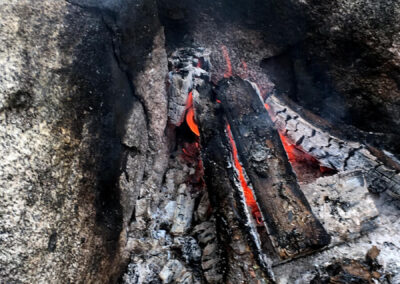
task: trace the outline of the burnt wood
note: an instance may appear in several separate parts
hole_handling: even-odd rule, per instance
[[[367,145],[360,142],[356,142],[352,139],[347,138],[349,135],[340,130],[336,129],[326,121],[319,117],[303,109],[288,98],[271,95],[264,101],[269,105],[270,114],[276,126],[288,139],[300,149],[312,156],[323,166],[331,168],[338,171],[361,170],[365,173],[369,191],[376,193],[380,193],[387,190],[390,195],[400,198],[400,165],[397,159],[389,153]],[[362,133],[357,135],[359,137],[356,141],[363,141]],[[352,132],[357,133],[354,129]]]
[[[204,168],[204,177],[207,187],[211,204],[217,218],[217,227],[220,244],[226,261],[224,269],[224,279],[226,283],[260,283],[259,281],[267,283],[273,283],[273,274],[265,255],[261,249],[261,244],[255,227],[252,223],[250,214],[246,205],[243,192],[240,187],[235,171],[232,167],[230,144],[225,132],[225,120],[220,116],[221,112],[216,105],[210,85],[206,84],[198,92],[194,90],[193,95],[195,115],[200,131],[201,154]]]
[[[232,133],[237,147],[240,160],[248,176],[270,238],[278,256],[282,259],[287,259],[308,253],[330,244],[330,237],[312,211],[304,195],[300,189],[277,131],[266,110],[260,96],[249,82],[237,77],[232,77],[220,81],[216,89],[217,97],[221,102],[226,116],[231,127]]]

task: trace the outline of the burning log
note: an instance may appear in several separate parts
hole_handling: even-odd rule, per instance
[[[199,125],[202,157],[204,169],[204,176],[207,186],[212,207],[217,217],[217,225],[220,241],[220,246],[224,248],[224,254],[226,261],[225,267],[221,267],[225,272],[225,279],[227,283],[259,283],[264,280],[267,284],[273,277],[272,272],[269,266],[269,261],[261,249],[261,243],[250,214],[247,208],[245,197],[238,181],[232,160],[230,145],[225,132],[225,124],[218,112],[212,96],[211,86],[206,84],[200,89],[200,93],[194,90],[193,95],[197,121]]]
[[[296,105],[287,98],[279,98],[271,94],[265,101],[269,108],[270,114],[276,126],[282,134],[286,136],[297,147],[316,158],[322,166],[328,167],[340,171],[362,170],[365,174],[369,189],[372,193],[380,193],[386,190],[394,197],[400,197],[400,164],[390,155],[357,142],[352,142],[333,135],[332,127],[325,121],[321,118],[303,111],[302,115],[296,110]]]
[[[277,132],[259,95],[251,84],[238,77],[231,77],[220,82],[217,90],[218,98],[221,102],[232,131],[238,150],[239,156],[251,183],[257,202],[262,214],[272,245],[281,259],[287,259],[308,253],[325,246],[330,243],[330,237],[314,215],[304,195],[301,191]]]

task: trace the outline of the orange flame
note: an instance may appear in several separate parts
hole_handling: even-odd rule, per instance
[[[260,225],[261,222],[261,214],[260,212],[252,191],[251,189],[248,185],[246,180],[244,176],[244,172],[239,160],[237,148],[230,129],[230,125],[228,123],[227,125],[227,132],[230,142],[232,149],[234,161],[235,168],[238,170],[240,183],[243,189],[247,205],[251,208],[252,213],[256,220]]]
[[[186,117],[186,121],[188,125],[191,130],[195,135],[200,136],[199,128],[198,127],[194,119],[194,111],[193,107],[190,107],[187,112]]]
[[[228,78],[232,76],[232,68],[230,59],[228,51],[226,47],[226,46],[223,45],[221,48],[222,50],[222,52],[226,62],[227,68],[224,74],[224,78]]]
[[[187,98],[186,107],[185,107],[187,111],[186,116],[186,120],[187,124],[191,130],[195,135],[200,136],[200,132],[199,131],[198,126],[194,119],[193,98],[192,91],[190,91]]]

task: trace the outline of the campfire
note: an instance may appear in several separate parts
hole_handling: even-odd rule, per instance
[[[321,187],[312,184],[319,178],[343,177],[346,183],[354,177],[372,193],[382,192],[383,188],[388,189],[390,194],[397,195],[400,191],[400,176],[396,174],[398,164],[386,153],[362,144],[344,139],[333,130],[329,132],[329,123],[301,108],[287,97],[273,92],[260,92],[257,83],[235,74],[226,45],[221,47],[221,53],[225,61],[225,70],[218,81],[212,75],[213,67],[210,61],[211,52],[204,48],[182,48],[173,52],[169,60],[169,111],[170,123],[179,128],[190,129],[188,136],[196,141],[189,146],[195,148],[196,156],[186,145],[182,149],[184,156],[197,160],[201,168],[199,172],[210,200],[210,208],[222,227],[216,229],[220,237],[220,244],[238,241],[250,249],[244,254],[228,253],[224,258],[228,262],[238,258],[247,263],[252,263],[260,268],[258,273],[267,279],[274,280],[273,267],[289,260],[306,256],[336,245],[344,240],[344,236],[331,233],[332,228],[324,229],[324,223],[331,221],[321,214],[320,204],[309,205],[310,199]],[[324,188],[321,193],[326,203],[331,201],[329,196]],[[369,221],[376,217],[376,212],[369,212],[364,218]],[[354,234],[361,234],[362,228],[354,228]],[[232,234],[237,235],[239,239],[233,240]],[[242,65],[247,69],[247,65],[243,60]]]
[[[213,284],[400,283],[400,1],[345,0],[335,1],[290,0],[134,0],[79,0],[53,1],[13,0],[0,3],[0,186],[0,283],[34,283]]]

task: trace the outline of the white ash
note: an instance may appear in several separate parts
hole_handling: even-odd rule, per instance
[[[373,229],[377,226],[375,219],[380,214],[376,207],[374,198],[369,192],[366,184],[364,174],[360,171],[353,171],[336,174],[332,176],[320,178],[311,183],[302,185],[301,188],[310,204],[315,215],[321,222],[327,231],[332,237],[331,245],[334,245],[360,237],[364,233]]]
[[[400,252],[399,248],[400,234],[400,202],[392,197],[398,197],[397,180],[398,174],[384,165],[363,145],[354,142],[341,140],[318,128],[308,122],[274,96],[270,96],[266,101],[272,112],[272,118],[278,129],[292,141],[316,158],[321,164],[339,171],[336,175],[320,178],[311,183],[301,184],[301,188],[310,204],[314,213],[318,218],[332,237],[332,241],[329,247],[323,251],[286,262],[275,264],[273,270],[277,283],[308,283],[328,265],[345,258],[356,259],[364,259],[367,251],[375,244],[381,252],[378,258],[384,272],[391,275],[393,283],[400,283]],[[379,197],[370,192],[381,192],[390,189]],[[390,153],[385,153],[386,157],[393,158]],[[384,190],[379,189],[383,186]]]
[[[174,235],[179,235],[183,234],[187,232],[191,225],[192,217],[194,209],[194,199],[190,195],[189,190],[185,184],[181,184],[178,190],[177,204],[173,220],[173,225],[170,232]]]
[[[159,276],[161,279],[163,283],[170,283],[175,279],[179,279],[181,275],[184,268],[183,264],[180,261],[176,260],[171,260],[167,262],[167,263],[163,268],[159,274]]]
[[[359,178],[354,172],[341,174],[334,177],[322,178],[316,181],[318,191],[324,184],[329,192],[340,199],[352,204],[348,212],[340,212],[338,217],[330,213],[323,208],[329,205],[317,204],[321,199],[317,198],[317,203],[313,202],[313,198],[316,198],[316,193],[312,191],[312,184],[302,187],[314,211],[323,223],[325,228],[334,236],[334,240],[343,242],[335,242],[326,250],[285,263],[274,266],[274,272],[278,283],[307,283],[317,275],[319,271],[338,260],[347,258],[352,259],[363,259],[370,248],[374,245],[381,251],[378,257],[378,261],[383,267],[383,271],[392,277],[391,283],[400,283],[400,202],[384,192],[378,197],[373,194],[365,192],[359,181],[353,180]],[[363,229],[363,222],[368,225],[368,219],[373,222],[373,226],[366,225]],[[343,188],[343,181],[349,185]]]
[[[174,245],[175,247],[180,249],[182,253],[182,257],[183,257],[186,263],[195,263],[200,261],[202,255],[202,251],[196,240],[192,237],[191,236],[187,236],[185,237],[176,237],[174,240]]]
[[[210,205],[208,197],[204,197],[205,192],[197,193],[191,193],[191,188],[186,183],[194,169],[190,168],[178,157],[171,157],[164,181],[160,188],[150,195],[136,200],[134,219],[131,224],[128,234],[127,246],[132,253],[131,260],[127,271],[123,277],[123,283],[148,283],[152,282],[161,283],[202,283],[202,277],[210,279],[209,283],[216,283],[211,279],[221,279],[222,277],[216,267],[212,266],[202,275],[195,267],[201,267],[203,251],[208,244],[213,244],[216,248],[216,228],[208,209]],[[215,265],[219,263],[218,255],[213,253],[212,257],[218,260]],[[210,254],[209,247],[206,254]],[[195,203],[201,205],[196,207]]]

